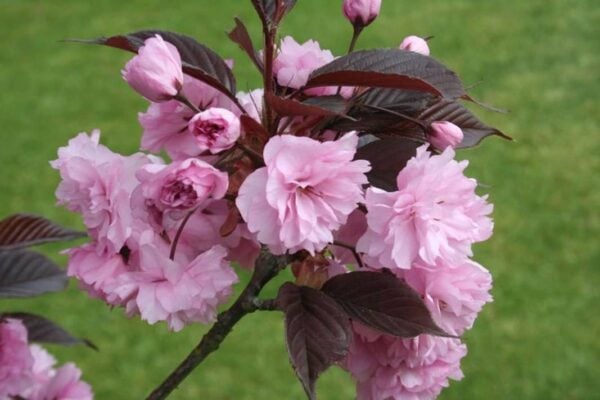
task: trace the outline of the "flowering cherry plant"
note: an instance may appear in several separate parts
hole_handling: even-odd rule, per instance
[[[455,73],[430,56],[428,39],[410,35],[393,49],[355,50],[361,32],[378,17],[381,0],[343,0],[342,11],[354,28],[347,54],[337,57],[312,40],[300,44],[293,37],[278,38],[278,26],[295,5],[296,0],[250,0],[262,24],[262,50],[258,50],[241,19],[227,36],[240,46],[263,77],[264,88],[238,93],[232,64],[191,37],[167,31],[143,31],[85,41],[136,53],[121,72],[125,82],[151,103],[140,116],[142,153],[121,156],[100,143],[100,132],[81,133],[58,151],[58,158],[50,163],[62,176],[56,195],[60,204],[82,215],[90,241],[68,250],[68,275],[76,278],[89,295],[152,324],[163,320],[175,332],[192,323],[214,324],[190,354],[147,398],[164,399],[216,348],[244,315],[263,310],[283,312],[289,360],[309,399],[316,399],[315,384],[319,375],[334,364],[348,371],[356,381],[358,400],[433,399],[453,380],[463,378],[459,363],[468,350],[459,337],[472,326],[483,305],[491,300],[491,274],[472,259],[472,245],[492,235],[491,203],[476,193],[477,182],[463,174],[468,162],[455,160],[455,150],[471,147],[490,135],[511,138],[482,122],[460,102],[474,102]],[[232,306],[220,312],[238,282],[237,268],[252,269],[251,277]],[[259,296],[263,287],[281,272],[291,277],[271,300]],[[169,159],[156,156],[163,151]]]

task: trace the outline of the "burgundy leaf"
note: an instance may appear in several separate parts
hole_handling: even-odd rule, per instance
[[[347,102],[342,96],[336,95],[330,95],[324,96],[309,97],[301,103],[314,106],[328,110],[336,114],[346,114]]]
[[[277,306],[285,313],[285,320],[287,347],[291,363],[309,398],[316,399],[315,384],[318,376],[334,363],[340,361],[346,356],[352,337],[350,325],[348,317],[336,302],[320,291],[306,286],[298,286],[288,282],[281,287],[277,299]]]
[[[259,58],[251,38],[245,25],[238,17],[235,18],[236,26],[228,33],[228,37],[235,43],[239,45],[242,50],[244,50],[249,57],[256,66],[259,71],[263,72],[263,67],[262,62]]]
[[[442,336],[450,336],[436,325],[421,298],[410,286],[390,273],[380,272],[357,271],[336,276],[326,282],[322,289],[325,293],[337,301],[352,319],[383,333],[398,337],[413,337],[424,333]]]
[[[463,140],[456,148],[466,148],[475,146],[488,136],[493,135],[497,135],[511,141],[511,138],[495,128],[488,126],[481,121],[465,107],[456,101],[451,101],[443,99],[439,100],[420,114],[419,118],[430,123],[436,121],[448,121],[458,126],[462,129],[464,136]]]
[[[407,138],[390,136],[382,138],[378,140],[374,140],[363,146],[358,149],[355,158],[368,160],[371,164],[371,170],[367,175],[369,181],[372,185],[388,191],[397,191],[396,178],[398,174],[404,167],[409,159],[416,155],[416,150],[422,143]]]
[[[339,116],[340,114],[334,111],[315,105],[307,104],[293,99],[280,97],[270,93],[265,93],[265,100],[276,113],[281,116],[305,116],[303,117],[312,116]]]
[[[41,254],[29,251],[18,250],[0,252],[0,298],[21,297],[30,297],[39,295],[45,293],[63,290],[67,284],[67,278],[65,273],[49,259]]]
[[[240,122],[243,129],[246,135],[258,138],[258,139],[266,141],[269,137],[269,134],[262,124],[261,124],[253,118],[247,115],[240,115]]]
[[[362,86],[395,88],[427,92],[432,94],[454,99],[459,98],[466,95],[462,83],[456,74],[434,59],[417,53],[398,49],[386,49],[382,50],[370,50],[358,51],[339,58],[313,72],[310,77],[306,87],[325,86]]]
[[[297,0],[251,0],[260,17],[264,24],[278,24],[283,18],[296,4]]]
[[[418,116],[424,110],[437,98],[429,93],[407,90],[383,88],[371,88],[352,99],[350,108],[346,113],[352,120],[331,119],[325,126],[330,129],[344,131],[356,130],[362,132],[368,132],[373,134],[398,135],[413,138],[417,140],[425,140],[425,133],[424,124],[419,125]]]
[[[206,83],[225,94],[237,104],[235,79],[230,69],[225,62],[217,53],[188,36],[168,31],[152,30],[145,30],[123,35],[118,35],[105,38],[101,38],[90,40],[83,40],[82,43],[99,44],[134,52],[137,52],[139,48],[143,46],[145,40],[158,34],[166,41],[174,45],[178,50],[181,56],[183,67],[183,72]]]
[[[381,88],[372,88],[359,95],[354,101],[354,107],[359,108],[374,107],[381,108],[398,112],[415,117],[435,101],[436,97],[426,92],[399,89]]]
[[[43,343],[57,344],[70,346],[71,345],[84,344],[95,350],[99,350],[91,341],[74,337],[64,329],[53,322],[43,317],[33,314],[18,312],[0,314],[0,319],[5,318],[11,318],[21,320],[25,326],[28,332],[28,337],[29,341]]]
[[[49,242],[73,240],[77,238],[86,237],[85,233],[65,228],[58,225],[42,217],[28,214],[15,214],[0,221],[0,251],[5,250],[16,249]]]

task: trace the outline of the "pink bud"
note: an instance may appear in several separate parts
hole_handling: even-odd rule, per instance
[[[427,56],[430,54],[430,50],[426,40],[420,37],[416,36],[408,36],[402,41],[399,47],[400,49],[414,52],[422,54]]]
[[[188,130],[194,135],[197,144],[201,152],[208,151],[213,154],[216,154],[232,147],[240,135],[240,123],[238,117],[229,110],[214,107],[206,110],[195,115],[188,123]]]
[[[379,14],[381,6],[381,0],[344,0],[343,5],[343,13],[353,25],[363,27],[369,25]]]
[[[448,121],[437,121],[432,123],[429,133],[429,142],[435,147],[440,150],[444,150],[448,147],[454,148],[463,141],[463,133],[460,127]]]
[[[181,90],[183,83],[183,76],[181,60],[180,56],[175,46],[163,40],[159,34],[154,37],[150,38],[145,41],[143,46],[138,50],[138,54],[131,59],[122,71],[122,75],[132,88],[149,100],[155,102],[160,102],[170,100]]]

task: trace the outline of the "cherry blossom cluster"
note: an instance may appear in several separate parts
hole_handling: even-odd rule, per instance
[[[41,346],[29,343],[27,330],[21,321],[17,319],[8,318],[0,321],[0,399],[55,400],[91,400],[93,396],[90,386],[81,379],[81,371],[72,363],[67,363],[55,369],[56,360]]]
[[[251,269],[262,247],[276,255],[296,254],[294,272],[298,281],[311,281],[306,277],[327,270],[326,277],[354,270],[390,272],[420,294],[434,320],[450,337],[423,335],[412,338],[395,338],[354,322],[354,339],[343,365],[356,379],[360,400],[435,398],[451,379],[461,379],[460,359],[468,352],[458,337],[471,327],[484,304],[490,301],[491,274],[472,259],[472,245],[492,236],[491,206],[486,197],[476,194],[477,182],[463,174],[468,162],[455,160],[455,148],[464,140],[461,128],[449,121],[433,121],[427,128],[426,140],[396,176],[394,190],[380,188],[368,178],[373,166],[368,160],[357,158],[357,151],[365,144],[363,132],[307,129],[309,117],[287,116],[276,119],[276,134],[251,143],[249,125],[241,122],[249,116],[257,125],[265,123],[265,90],[258,89],[232,97],[184,72],[185,64],[176,46],[158,34],[148,38],[121,72],[128,84],[151,103],[138,119],[142,128],[141,153],[120,156],[101,144],[99,131],[78,135],[61,148],[52,166],[59,171],[62,179],[56,193],[59,203],[83,216],[91,242],[69,250],[68,274],[77,278],[87,293],[150,323],[165,321],[173,331],[192,323],[214,322],[218,307],[227,301],[238,278],[232,263]],[[354,97],[361,88],[330,86],[304,88],[314,71],[337,58],[313,39],[301,44],[288,35],[276,46],[271,79],[286,93],[300,92],[307,98],[325,96]],[[343,1],[343,14],[360,30],[378,16],[382,1]],[[426,39],[409,35],[398,48],[428,56],[430,52]],[[153,154],[168,154],[168,160]]]

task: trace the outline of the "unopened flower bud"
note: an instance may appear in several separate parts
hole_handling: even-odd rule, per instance
[[[463,141],[463,133],[460,127],[448,121],[438,121],[432,123],[429,133],[429,140],[431,144],[439,150],[443,150],[449,147],[454,148]]]
[[[343,5],[343,13],[353,25],[363,27],[369,25],[379,14],[381,6],[381,0],[344,0]]]
[[[409,36],[404,38],[399,47],[400,49],[414,52],[422,54],[427,56],[430,54],[430,50],[426,40],[420,37],[416,36]]]
[[[138,50],[138,54],[130,60],[122,71],[122,75],[132,88],[149,100],[155,102],[168,101],[178,94],[182,87],[183,83],[183,75],[181,59],[176,47],[162,39],[159,34],[154,37],[150,38],[145,41],[143,46]]]

